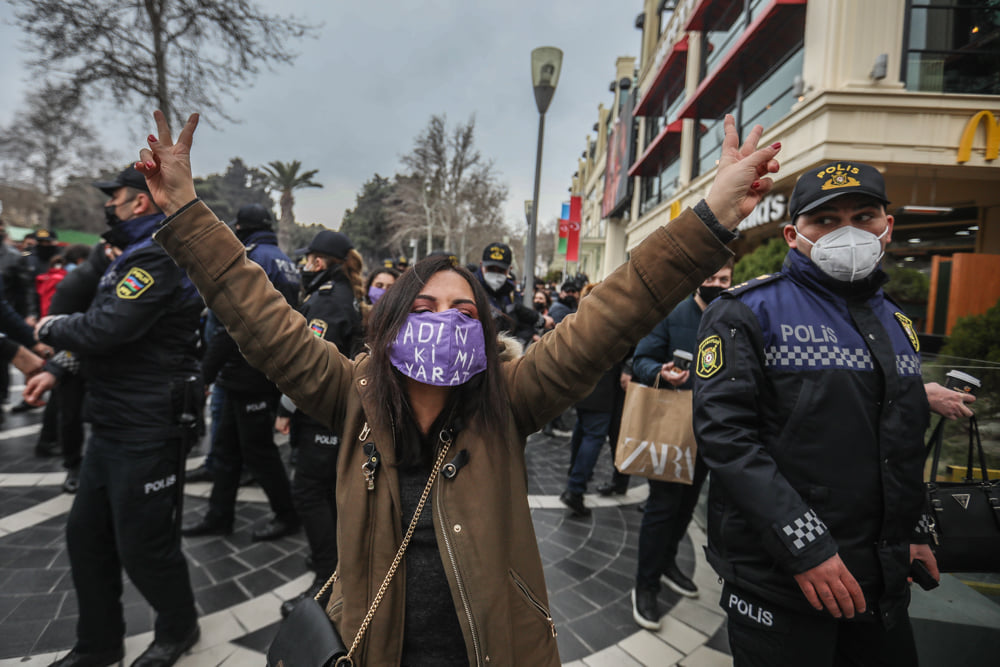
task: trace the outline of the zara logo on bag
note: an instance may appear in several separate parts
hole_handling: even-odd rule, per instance
[[[648,450],[648,455],[655,474],[662,475],[668,463],[672,463],[674,467],[674,477],[679,478],[683,477],[685,469],[687,473],[687,479],[693,479],[694,473],[694,463],[691,450],[666,443],[658,443],[642,440],[623,462],[622,469],[628,468],[643,452]],[[634,438],[626,437],[624,443],[626,447]]]

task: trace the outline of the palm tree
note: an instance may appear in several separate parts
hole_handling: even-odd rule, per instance
[[[293,192],[298,189],[310,187],[323,188],[322,184],[310,180],[317,174],[319,170],[312,170],[300,173],[301,162],[296,160],[291,162],[273,161],[261,169],[267,174],[269,181],[268,186],[270,190],[280,192],[280,205],[281,213],[278,225],[278,244],[284,249],[290,251],[291,231],[295,222],[293,210],[294,202]]]

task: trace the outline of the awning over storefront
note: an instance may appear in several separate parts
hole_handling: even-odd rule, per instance
[[[719,18],[723,16],[732,9],[734,5],[743,5],[743,0],[701,0],[691,13],[685,26],[685,31],[700,31],[704,30],[706,26],[713,27],[717,24]]]
[[[759,80],[794,43],[801,41],[804,29],[806,0],[773,0],[769,6],[757,16],[713,70],[700,84],[694,95],[681,107],[677,118],[717,118],[733,103],[734,93],[740,81],[751,82]]]
[[[635,116],[647,116],[658,115],[660,104],[668,90],[672,80],[684,78],[687,59],[689,39],[686,35],[674,44],[666,58],[664,58],[656,74],[652,83],[639,103],[634,113]]]
[[[667,164],[680,153],[680,143],[682,128],[682,121],[678,120],[667,125],[653,140],[640,157],[629,169],[628,173],[629,177],[655,175],[663,165]]]

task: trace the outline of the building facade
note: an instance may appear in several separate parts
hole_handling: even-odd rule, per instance
[[[722,118],[733,113],[742,138],[755,123],[765,126],[762,144],[782,141],[781,168],[771,194],[743,224],[735,249],[739,255],[776,236],[788,219],[787,200],[798,176],[826,162],[854,160],[874,164],[883,174],[896,223],[884,265],[917,270],[931,279],[926,303],[913,305],[926,333],[947,333],[958,314],[984,311],[1000,297],[1000,7],[992,0],[643,0],[636,24],[642,31],[633,114],[637,142],[627,172],[633,180],[628,207],[613,209],[606,218],[605,266],[615,266],[649,233],[704,197],[713,178],[723,136]],[[965,292],[974,284],[979,287],[971,301]],[[611,231],[624,231],[623,241]]]

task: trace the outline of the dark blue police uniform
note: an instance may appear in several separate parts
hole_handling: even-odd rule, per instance
[[[150,237],[164,218],[159,213],[119,223],[119,230],[128,241],[121,256],[109,267],[101,279],[93,302],[86,312],[53,318],[40,331],[40,340],[56,348],[78,353],[88,385],[86,413],[93,427],[80,472],[79,486],[67,523],[67,547],[80,610],[75,651],[82,653],[113,652],[121,647],[125,629],[122,607],[122,568],[156,612],[155,642],[178,643],[191,635],[198,621],[188,571],[174,522],[181,435],[177,420],[187,379],[200,373],[197,359],[198,321],[203,302],[186,275]]]
[[[928,542],[922,523],[922,438],[930,416],[920,368],[919,343],[911,321],[880,289],[886,278],[880,270],[860,282],[846,283],[830,279],[803,254],[791,249],[781,272],[726,291],[704,312],[695,370],[694,424],[701,454],[712,472],[709,501],[708,560],[726,581],[721,604],[729,616],[734,648],[753,645],[773,664],[832,664],[834,649],[863,656],[862,664],[914,664],[915,656],[907,613],[909,544]],[[818,565],[837,553],[863,590],[868,611],[840,621],[810,606],[792,576]],[[737,664],[754,664],[737,655]]]

